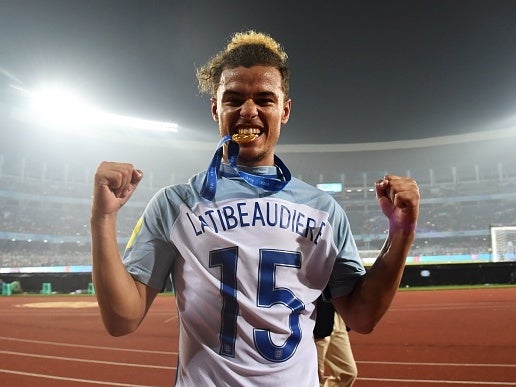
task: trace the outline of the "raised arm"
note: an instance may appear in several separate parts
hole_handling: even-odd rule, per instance
[[[380,208],[389,221],[388,236],[380,253],[375,262],[349,296],[341,297],[332,300],[336,309],[344,318],[348,327],[360,333],[367,333],[371,332],[390,306],[400,283],[406,259],[415,236],[420,200],[419,189],[414,179],[398,176],[388,175],[376,182],[376,194]]]
[[[142,172],[135,169],[131,164],[104,162],[99,165],[95,174],[93,201],[91,219],[92,247],[92,262],[93,281],[98,302],[105,327],[111,335],[118,336],[132,332],[139,326],[157,293],[157,291],[133,279],[126,269],[122,262],[117,241],[116,228],[118,211],[130,198],[143,176]]]

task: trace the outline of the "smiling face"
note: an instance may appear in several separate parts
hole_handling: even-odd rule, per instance
[[[274,152],[275,146],[279,139],[282,124],[286,124],[289,118],[291,106],[291,99],[286,100],[282,89],[281,74],[276,68],[267,66],[254,66],[249,68],[245,67],[239,67],[223,70],[217,91],[216,98],[212,98],[211,102],[212,116],[219,125],[219,131],[222,136],[243,132],[257,133],[258,137],[253,141],[240,145],[238,163],[248,166],[257,166],[274,165]]]

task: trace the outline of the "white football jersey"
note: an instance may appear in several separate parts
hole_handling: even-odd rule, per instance
[[[195,175],[187,184],[167,187],[158,192],[149,203],[132,236],[124,255],[124,262],[130,273],[141,282],[160,290],[164,288],[167,278],[171,274],[177,301],[180,326],[179,357],[176,380],[176,386],[319,386],[316,351],[313,339],[315,301],[326,287],[328,298],[349,293],[359,278],[365,273],[344,211],[331,196],[295,178],[281,191],[274,193],[249,185],[224,164],[224,172],[218,182],[214,201],[205,200],[199,194],[206,173]],[[253,173],[275,173],[275,167],[259,167]]]

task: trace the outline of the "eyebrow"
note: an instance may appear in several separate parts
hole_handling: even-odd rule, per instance
[[[257,98],[270,97],[274,97],[275,99],[279,99],[279,97],[275,92],[269,91],[263,91],[252,94],[253,99],[254,98],[259,97]],[[227,90],[223,93],[222,97],[241,96],[245,93],[240,92],[232,90]]]

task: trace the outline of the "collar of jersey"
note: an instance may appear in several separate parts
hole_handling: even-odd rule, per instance
[[[277,166],[266,166],[250,167],[242,165],[237,165],[238,171],[241,171],[256,175],[272,178],[282,179],[282,174]],[[240,177],[239,173],[228,163],[222,162],[220,170],[220,176],[230,178],[236,177]]]

